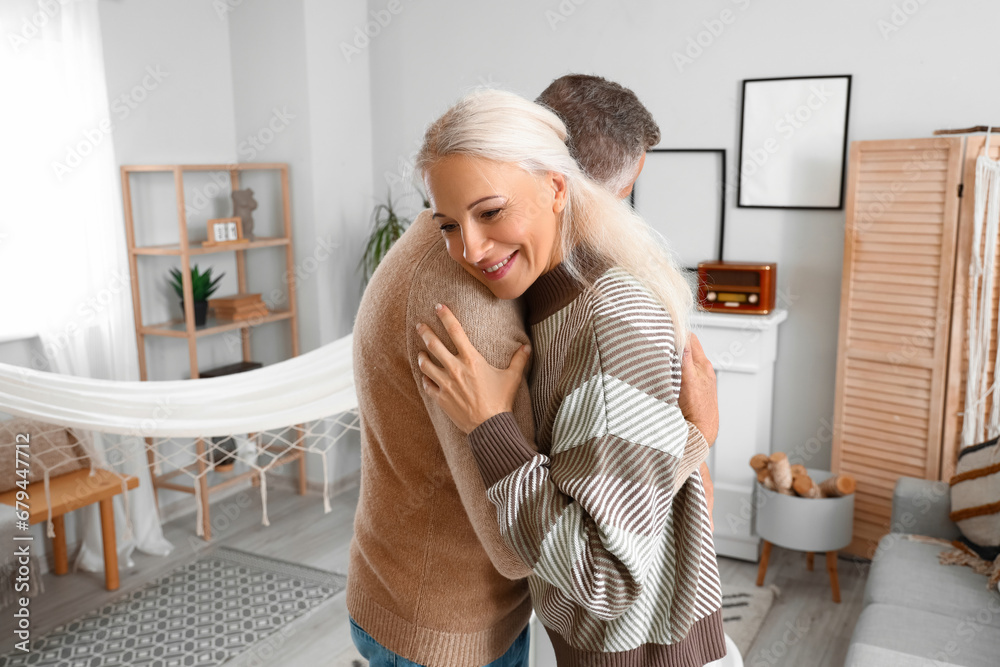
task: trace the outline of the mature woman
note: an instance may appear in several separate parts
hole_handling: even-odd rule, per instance
[[[501,299],[524,299],[534,355],[530,380],[538,452],[526,442],[510,413],[514,393],[531,351],[522,347],[506,370],[492,369],[471,345],[446,304],[436,309],[454,344],[450,349],[424,324],[417,325],[428,351],[418,353],[425,389],[468,436],[505,539],[532,569],[529,582],[535,610],[548,630],[561,665],[703,665],[725,655],[719,578],[703,488],[698,470],[710,447],[698,426],[685,420],[677,403],[691,291],[648,226],[608,191],[586,178],[567,151],[565,125],[550,111],[510,93],[489,90],[466,97],[429,128],[418,161],[450,256]]]

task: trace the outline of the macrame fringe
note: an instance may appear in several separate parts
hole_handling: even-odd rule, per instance
[[[330,513],[331,511],[329,483],[329,472],[327,464],[327,450],[320,451],[322,462],[322,466],[324,479],[323,486],[323,491],[324,513]]]
[[[976,573],[987,576],[987,590],[995,590],[1000,582],[1000,556],[991,562],[981,558],[959,542],[952,542],[953,549],[942,552],[939,556],[939,563],[945,565],[962,565],[972,568]]]
[[[988,579],[987,589],[995,589],[1000,581],[1000,555],[992,562],[983,559],[961,542],[927,536],[906,534],[905,539],[915,542],[951,547],[939,554],[939,563],[943,565],[962,565],[970,567],[979,574],[986,575]]]
[[[267,510],[267,484],[265,471],[262,469],[260,473],[260,492],[262,504],[262,523],[265,527],[270,525]]]
[[[199,480],[195,479],[194,488],[194,492],[196,507],[196,535],[204,538],[203,519],[203,511],[201,499],[201,487]]]
[[[994,253],[1000,228],[1000,163],[989,158],[990,135],[988,133],[983,154],[977,158],[973,228],[972,254],[969,266],[969,313],[968,326],[969,358],[961,444],[966,446],[995,437],[1000,431],[1000,394],[994,390],[1000,376],[1000,355],[995,368],[993,386],[987,387],[987,369],[993,321],[992,305]],[[984,404],[992,393],[992,408],[987,428]],[[983,254],[984,236],[986,252]]]
[[[50,485],[50,479],[49,470],[45,468],[43,478],[45,495],[47,506],[47,538],[54,539],[56,535],[54,529],[52,503]]]
[[[123,508],[125,516],[125,523],[122,540],[129,541],[134,539],[134,535],[133,526],[131,518],[131,513],[129,495],[126,476],[121,476],[122,498]]]

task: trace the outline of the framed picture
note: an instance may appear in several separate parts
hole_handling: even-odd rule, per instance
[[[726,166],[726,151],[722,149],[652,149],[646,153],[645,165],[633,188],[631,199],[633,208],[655,229],[662,234],[682,267],[695,272],[699,262],[722,260],[725,222]]]
[[[243,241],[241,218],[237,217],[212,219],[207,222],[207,226],[208,238],[203,245],[214,245],[238,242]]]
[[[737,206],[745,208],[838,209],[843,208],[851,75],[827,76],[743,80]]]

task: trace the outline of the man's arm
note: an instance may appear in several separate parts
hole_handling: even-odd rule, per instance
[[[718,432],[719,418],[716,375],[711,363],[707,358],[697,337],[692,332],[682,358],[682,381],[679,404],[686,419],[699,424],[710,445],[714,444]],[[703,462],[699,469],[701,475],[708,507],[710,525],[714,528],[713,514],[714,504],[714,486],[710,478],[707,463]]]
[[[518,302],[499,300],[447,256],[442,247],[436,247],[429,252],[443,254],[444,258],[432,255],[425,257],[422,266],[433,265],[434,271],[419,272],[412,285],[408,301],[406,337],[408,355],[413,378],[432,422],[449,469],[470,522],[480,542],[497,571],[510,580],[526,578],[532,571],[503,540],[495,516],[495,509],[488,499],[485,485],[469,446],[467,437],[421,387],[422,373],[417,364],[417,352],[424,349],[415,324],[422,322],[430,327],[444,344],[454,352],[454,347],[434,311],[435,303],[446,303],[465,328],[470,341],[489,363],[497,367],[506,367],[513,353],[528,340]],[[534,431],[527,383],[523,378],[513,405],[518,427],[534,448]]]

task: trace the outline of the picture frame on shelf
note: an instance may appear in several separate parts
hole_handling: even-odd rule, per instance
[[[201,245],[206,246],[214,246],[228,244],[239,243],[245,240],[243,235],[242,222],[240,217],[228,217],[226,218],[211,219],[207,221],[207,240]]]
[[[711,260],[722,261],[725,229],[725,200],[727,188],[727,150],[711,148],[657,149],[647,151],[644,167],[633,188],[630,199],[633,208],[648,224],[665,237],[669,249],[674,253],[680,266],[696,274],[698,263]]]
[[[843,208],[844,198],[851,82],[851,75],[822,75],[809,77],[790,77],[743,80],[742,87],[741,132],[738,158],[737,207],[812,210],[837,210]]]

